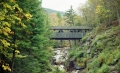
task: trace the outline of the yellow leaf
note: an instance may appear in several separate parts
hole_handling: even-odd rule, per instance
[[[8,71],[12,72],[11,71],[11,68],[9,66]]]
[[[14,15],[10,15],[13,19],[21,21],[22,20],[18,17]]]
[[[24,28],[28,27],[23,23],[20,25]]]
[[[5,70],[11,71],[11,67],[10,69],[9,64],[5,66],[3,63],[2,68]]]
[[[4,15],[1,11],[0,14],[0,20],[4,20],[5,18],[5,13]]]
[[[8,22],[4,22],[3,25],[8,27],[12,27],[11,26]]]
[[[3,7],[8,8],[11,10],[12,10],[12,7],[6,3],[5,4],[4,2]]]
[[[6,32],[10,33],[11,29],[7,27],[4,28]]]
[[[25,23],[19,22],[23,28],[24,28],[28,27],[24,24]]]
[[[19,54],[21,52],[19,50],[15,50],[15,53]]]
[[[22,11],[22,9],[17,5],[19,4],[15,4],[12,8],[13,9],[17,8],[21,13]]]
[[[2,67],[4,70],[8,70],[7,69],[5,65],[2,65]]]
[[[9,34],[11,30],[9,27],[6,27],[2,29],[3,34],[6,36],[8,36],[8,32]]]
[[[100,5],[99,4],[96,8],[95,13],[98,14],[100,13],[102,6]]]
[[[31,14],[27,13],[28,14],[24,14],[27,19],[29,20],[32,16]]]
[[[28,55],[23,55],[25,56],[17,54],[16,53],[16,57],[21,58],[26,58],[27,56]]]
[[[4,44],[4,47],[6,47],[10,46],[10,42],[9,44],[6,40],[2,39],[4,40],[1,40],[2,44]]]
[[[7,36],[8,36],[8,33],[7,32],[3,32],[4,35]]]
[[[3,14],[6,14],[8,11],[7,9],[3,9]],[[5,16],[6,15],[4,15],[4,16]]]

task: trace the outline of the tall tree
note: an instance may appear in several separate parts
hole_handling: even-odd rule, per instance
[[[17,38],[17,34],[23,33],[21,32],[23,31],[20,31],[21,29],[24,30],[25,27],[26,29],[26,25],[25,25],[22,20],[25,19],[23,20],[27,20],[28,17],[28,19],[32,16],[29,14],[23,13],[22,9],[19,6],[16,2],[17,1],[11,0],[5,0],[3,1],[4,0],[0,1],[0,24],[1,22],[0,27],[0,73],[7,73],[7,71],[9,71],[13,73],[14,67],[15,58],[16,54],[20,53],[17,47],[18,47],[18,43],[16,42],[18,37]],[[19,32],[17,32],[18,30]]]
[[[21,50],[19,51],[23,51],[21,53],[25,55],[27,55],[27,57],[22,59],[16,58],[17,63],[15,64],[16,68],[15,69],[15,73],[47,73],[48,69],[50,68],[49,65],[50,64],[49,59],[50,55],[49,44],[49,40],[47,35],[48,33],[47,23],[46,19],[47,21],[46,14],[45,16],[42,8],[41,5],[41,0],[40,1],[38,0],[18,0],[17,2],[21,8],[22,8],[24,12],[29,12],[32,16],[32,17],[29,22],[25,21],[23,22],[26,23],[28,28],[26,28],[25,34],[23,33],[24,34],[26,38],[25,38],[23,42],[22,40],[20,44],[19,42],[19,46],[22,46],[18,48]]]
[[[74,9],[73,11],[72,5],[68,11],[66,11],[66,12],[64,16],[65,16],[65,20],[69,25],[74,26],[75,24],[74,20],[76,15]]]

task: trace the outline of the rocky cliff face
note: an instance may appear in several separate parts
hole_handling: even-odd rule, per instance
[[[97,27],[94,29],[93,30],[93,31],[89,33],[84,37],[80,43],[80,47],[74,48],[70,51],[68,59],[71,60],[69,59],[73,58],[74,64],[74,69],[78,69],[80,73],[120,73],[120,25],[114,25],[114,24],[109,26],[103,25],[101,25]]]

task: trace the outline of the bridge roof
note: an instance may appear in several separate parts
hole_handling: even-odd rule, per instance
[[[80,29],[78,30],[87,29],[85,30],[89,29],[93,29],[91,27],[85,26],[51,26],[50,29],[57,30],[63,29],[64,30],[77,30]]]

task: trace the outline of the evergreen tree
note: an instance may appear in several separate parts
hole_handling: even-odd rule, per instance
[[[76,15],[74,10],[73,9],[71,5],[71,8],[67,11],[66,12],[64,16],[65,16],[65,20],[67,24],[68,23],[70,25],[74,26],[75,24],[74,20]]]
[[[47,71],[50,67],[49,66],[50,62],[49,61],[50,54],[49,49],[49,41],[48,36],[45,35],[48,34],[48,30],[46,22],[46,14],[45,16],[43,10],[41,6],[41,1],[37,0],[18,0],[17,2],[21,8],[22,8],[24,12],[29,12],[32,16],[32,17],[29,22],[25,21],[24,22],[26,25],[27,23],[27,28],[24,30],[26,30],[24,34],[23,32],[25,38],[19,44],[20,47],[19,48],[21,52],[23,55],[27,55],[27,57],[22,59],[16,58],[16,62],[17,61],[15,65],[16,66],[15,69],[15,73],[47,73]]]

